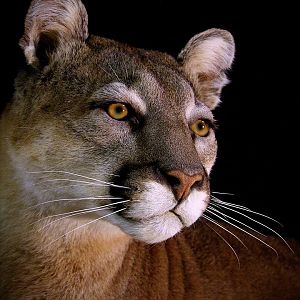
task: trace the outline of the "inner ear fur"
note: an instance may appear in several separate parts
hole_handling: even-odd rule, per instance
[[[84,6],[80,0],[33,0],[26,16],[25,23],[25,29],[24,34],[19,43],[24,52],[28,64],[35,66],[43,66],[49,63],[51,55],[61,46],[65,46],[73,40],[84,42],[88,37],[88,16]]]
[[[222,88],[228,83],[228,80],[225,73],[231,66],[234,58],[235,48],[234,40],[232,36],[228,31],[219,29],[211,29],[194,36],[180,53],[178,59],[182,69],[188,77],[192,84],[196,93],[197,98],[212,110],[220,103],[220,96]]]

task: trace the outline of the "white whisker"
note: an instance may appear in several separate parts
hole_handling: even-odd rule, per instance
[[[106,184],[106,185],[115,187],[129,189],[129,187],[128,187],[117,185],[107,182],[90,177],[78,174],[72,172],[62,171],[39,171],[35,172],[27,172],[32,174],[47,173],[59,173],[69,175],[71,175],[87,179],[98,182],[99,183]],[[89,183],[91,182],[81,181],[84,183]],[[80,182],[79,180],[78,182]]]
[[[227,216],[226,214],[225,216],[225,210],[218,206],[218,204],[211,201],[209,203],[209,207],[208,205],[207,209],[211,208],[209,209],[213,208],[210,206],[215,206],[220,210],[218,211],[222,211],[224,214],[225,219]]]
[[[97,66],[99,67],[107,74],[111,77],[113,78],[113,75],[111,74],[105,69],[101,66]]]
[[[217,234],[230,248],[233,252],[237,260],[239,267],[240,270],[240,261],[238,256],[236,252],[232,246],[230,244],[224,237],[208,224],[206,223],[208,222],[205,222],[203,223],[207,226]],[[208,219],[207,221],[209,221]],[[205,219],[205,216],[204,217]]]
[[[243,216],[260,225],[265,228],[266,228],[272,232],[282,240],[293,253],[295,252],[293,250],[287,242],[281,235],[271,228],[260,222],[240,212],[221,204],[217,204],[220,205],[226,209],[234,212]],[[236,220],[239,223],[244,224],[240,222]],[[229,217],[229,218],[234,219],[234,218]],[[256,230],[253,231],[257,232]],[[247,226],[246,226],[246,227],[250,228]]]
[[[231,203],[223,201],[213,196],[212,201],[222,204],[226,206],[232,207],[249,212],[263,217],[271,220],[279,224],[279,225],[283,227],[283,225],[281,223],[274,219],[266,215],[252,210],[244,206]]]
[[[45,224],[44,226],[38,229],[38,231],[41,231],[53,224],[58,222],[64,219],[75,216],[79,216],[80,215],[92,213],[104,210],[112,209],[116,207],[114,206],[107,207],[101,206],[103,207],[93,208],[92,208],[88,210],[80,212],[74,213],[73,212],[68,215],[66,215],[50,222],[50,223]]]
[[[40,231],[41,231],[53,224],[58,222],[62,220],[70,217],[77,216],[85,214],[93,213],[99,211],[111,209],[116,207],[112,206],[110,207],[106,207],[100,208],[102,207],[97,208],[93,208],[85,211],[75,213],[71,213],[68,215],[66,215],[50,222],[46,224],[42,227],[37,230]]]
[[[53,179],[49,179],[44,181],[39,182],[41,183],[50,182],[64,181],[68,182],[72,182],[83,183],[95,186],[107,187],[110,186],[120,188],[129,189],[128,187],[116,185],[114,184],[103,182],[102,183],[104,184],[97,183],[93,183],[85,181],[71,179],[61,178],[57,178]]]
[[[110,64],[108,62],[108,65],[112,71],[118,81],[121,82],[121,81],[117,74]]]
[[[233,193],[221,192],[212,192],[212,194],[228,195],[233,196],[235,195]]]
[[[128,71],[126,67],[126,63],[125,65],[123,60],[123,64],[125,69],[126,75],[126,79],[130,78],[129,77]]]
[[[216,221],[208,216],[204,214],[203,213],[203,217],[209,221],[213,223],[236,238],[246,249],[248,249],[247,247],[240,238],[233,233],[229,230],[221,225]]]
[[[57,202],[66,201],[76,201],[93,200],[118,200],[123,199],[119,197],[103,196],[95,196],[97,197],[93,197],[77,198],[68,198],[56,199],[47,201],[40,203],[34,205],[29,207],[28,209],[29,209],[40,206],[46,204]]]
[[[68,182],[72,182],[88,184],[96,186],[107,186],[109,185],[105,185],[97,183],[78,180],[72,179],[60,178],[57,178],[53,179],[48,179],[44,181],[39,182],[39,183],[54,182],[64,181]]]
[[[109,204],[104,205],[92,208],[87,208],[73,211],[69,212],[62,213],[49,216],[44,217],[32,223],[33,224],[37,223],[38,222],[42,221],[46,219],[62,216],[69,215],[67,216],[72,216],[73,214],[78,213],[89,211],[91,212],[93,211],[97,211],[98,209],[107,208],[111,206],[113,206],[119,204],[125,203],[131,200],[124,200],[122,201],[116,202]]]
[[[127,208],[123,208],[121,209],[116,211],[108,214],[104,216],[100,217],[96,219],[81,225],[73,229],[62,235],[47,245],[48,246],[54,243],[60,239],[77,230],[83,227],[87,226],[100,220],[109,216],[117,213],[122,211],[126,209]]]
[[[71,184],[57,187],[57,186],[54,187],[50,189],[43,189],[40,191],[44,192],[53,191],[57,190],[64,189],[71,187],[75,187],[90,186],[94,186],[94,183],[86,183],[84,184]],[[103,186],[105,186],[104,184]]]
[[[102,172],[100,173],[103,174],[115,177],[120,177],[120,175],[110,173],[106,173]],[[99,173],[97,172],[92,172],[90,173],[89,174],[99,175]],[[97,178],[96,180],[98,180]]]
[[[265,242],[254,235],[250,233],[242,228],[241,228],[224,218],[218,215],[211,211],[208,212],[213,215],[227,223],[243,232],[259,241],[274,251],[278,257],[278,252],[271,246]]]
[[[37,171],[29,172],[27,173],[34,174],[38,174],[47,173],[49,174],[54,173],[61,174],[70,175],[82,178],[88,179],[93,181],[102,182],[101,180],[91,177],[86,176],[81,174],[79,174],[72,172],[57,170],[52,170],[48,171]],[[108,174],[110,173],[108,173],[104,173],[105,175],[118,176],[120,175]]]
[[[238,220],[237,220],[234,218],[226,214],[221,212],[215,208],[211,207],[210,207],[206,209],[208,209],[209,212],[209,209],[212,210],[217,213],[221,214],[224,218],[228,218],[235,221],[236,222],[253,231],[260,235],[264,236],[265,237],[267,236],[263,234],[257,230],[256,230],[250,226]],[[213,205],[212,202],[211,205]]]

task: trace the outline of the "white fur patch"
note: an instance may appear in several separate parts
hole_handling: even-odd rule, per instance
[[[157,243],[163,241],[172,237],[180,231],[183,227],[181,222],[172,212],[168,212],[164,214],[164,215],[152,218],[151,220],[146,223],[139,225],[138,235],[139,239],[144,241],[148,243]]]
[[[136,194],[133,198],[127,211],[125,216],[131,219],[130,221],[126,219],[115,216],[111,217],[111,221],[122,228],[127,233],[139,240],[149,243],[157,243],[165,240],[173,236],[180,231],[183,227],[181,220],[173,213],[171,211],[177,204],[177,203],[171,190],[166,186],[154,181],[149,181],[141,185],[143,186],[143,192]]]
[[[134,108],[142,114],[146,114],[146,104],[139,95],[137,91],[133,89],[129,88],[124,84],[120,82],[114,82],[109,84],[108,84],[103,87],[95,93],[94,93],[93,97],[102,99],[104,97],[112,97],[120,102],[127,102],[133,106],[133,108]],[[118,75],[114,74],[114,70],[107,70],[113,75],[117,77],[117,76]]]
[[[148,219],[144,221],[135,223],[119,217],[114,215],[109,219],[112,223],[118,225],[120,228],[133,237],[139,240],[150,244],[155,243],[161,242],[170,238],[179,232],[183,227],[182,223],[177,216],[171,212],[167,212],[163,215],[162,215]]]
[[[231,65],[233,58],[232,52],[228,50],[229,45],[226,41],[219,37],[216,37],[203,41],[200,46],[196,47],[189,52],[189,58],[184,66],[187,73],[193,73],[196,69],[199,73],[212,74],[218,74],[220,69],[227,69]]]
[[[178,57],[182,62],[182,69],[189,77],[195,89],[198,99],[207,105],[210,109],[214,109],[220,101],[219,97],[222,89],[228,82],[225,73],[231,66],[234,56],[235,47],[233,37],[228,31],[217,29],[211,29],[194,36],[180,53]]]
[[[202,214],[206,208],[208,203],[208,193],[201,191],[193,191],[188,198],[184,201],[174,210],[175,214],[172,211],[177,205],[173,194],[169,188],[159,183],[152,181],[150,181],[144,184],[145,189],[141,194],[137,194],[132,201],[126,213],[126,217],[131,218],[131,220],[117,216],[112,216],[110,220],[113,223],[119,226],[127,233],[139,240],[149,243],[155,243],[163,241],[175,235],[185,226],[189,226],[195,222]]]
[[[141,194],[137,194],[137,195],[133,197],[130,207],[125,216],[136,219],[146,219],[164,214],[172,209],[176,206],[176,202],[173,194],[170,189],[163,185],[154,181],[150,181],[144,184],[144,190]]]
[[[211,29],[199,34],[194,36],[188,43],[178,56],[184,58],[184,70],[189,74],[219,74],[220,70],[224,70],[229,69],[231,65],[234,57],[234,42],[232,37],[230,33],[226,31],[218,29]]]
[[[185,226],[189,226],[192,224],[202,215],[206,208],[208,203],[208,195],[206,192],[202,191],[198,191],[194,190],[195,191],[192,191],[188,198],[181,203],[175,210],[175,213],[179,215],[181,219]]]

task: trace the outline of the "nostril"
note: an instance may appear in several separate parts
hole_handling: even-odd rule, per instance
[[[177,200],[178,201],[180,201],[188,197],[188,196],[193,188],[197,188],[197,189],[201,188],[203,181],[203,176],[200,174],[189,175],[179,170],[171,170],[164,174],[165,178],[172,189]]]
[[[181,184],[181,183],[180,179],[174,176],[166,174],[166,176],[165,174],[167,180],[170,185],[170,186],[175,188],[180,186]]]
[[[194,189],[200,189],[203,185],[203,176],[202,178],[194,182],[195,183],[191,186],[191,190],[192,189],[196,188]]]

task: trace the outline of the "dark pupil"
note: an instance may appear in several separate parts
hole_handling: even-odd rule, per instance
[[[198,130],[202,130],[205,129],[205,123],[204,122],[200,122],[197,124]]]
[[[125,110],[123,106],[118,106],[115,108],[115,112],[118,114],[122,114],[120,113],[124,112],[124,110]]]

